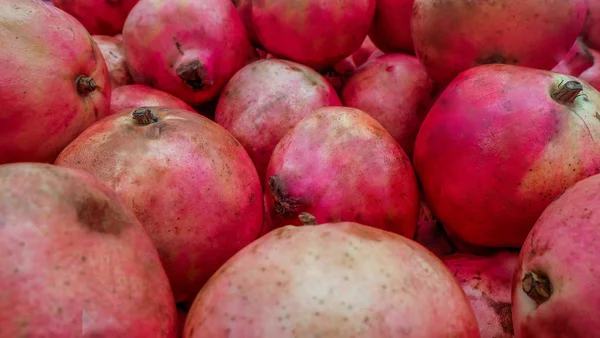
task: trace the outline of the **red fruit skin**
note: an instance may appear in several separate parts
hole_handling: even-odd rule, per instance
[[[117,87],[133,83],[131,76],[128,71],[125,56],[122,40],[115,37],[100,35],[91,36],[98,46],[106,62],[110,76],[111,83],[111,87],[113,90]]]
[[[402,149],[375,119],[357,109],[345,107],[325,107],[317,110],[300,121],[279,143],[273,152],[267,171],[265,186],[267,213],[266,228],[271,229],[289,224],[301,225],[296,216],[301,212],[307,212],[315,216],[318,223],[342,221],[352,221],[397,233],[410,238],[414,237],[419,209],[419,195],[417,183],[411,163]]]
[[[129,13],[139,0],[119,0],[115,1],[107,0],[51,0],[55,6],[72,15],[81,22],[91,35],[115,35],[121,32],[126,18]]]
[[[358,338],[435,337],[479,337],[476,320],[464,294],[450,272],[441,261],[420,245],[404,237],[360,224],[343,222],[300,227],[288,226],[274,230],[248,246],[231,259],[215,274],[198,295],[188,315],[183,337],[241,337],[250,338],[273,337],[283,338],[300,337],[354,337]]]
[[[123,206],[114,192],[89,174],[48,164],[34,163],[20,163],[0,165],[0,244],[3,252],[0,256],[0,337],[164,337],[177,338],[177,322],[175,305],[168,281],[156,251],[149,237],[133,214]]]
[[[464,254],[456,254],[444,257],[443,261],[455,276],[469,300],[477,319],[481,338],[512,338],[514,334],[511,310],[511,296],[513,275],[518,261],[519,254],[508,251],[501,251],[492,256],[486,257]]]
[[[387,54],[377,58],[361,67],[356,73],[347,80],[341,94],[344,105],[360,109],[375,118],[392,136],[402,147],[408,156],[412,158],[415,140],[420,127],[426,115],[433,103],[433,83],[416,57],[402,54]]]
[[[552,0],[541,2],[537,0],[479,0],[475,6],[473,0],[415,0],[411,22],[411,29],[416,54],[434,80],[446,85],[462,71],[482,64],[502,63],[549,70],[556,66],[565,56],[582,30],[586,16],[587,0]]]
[[[158,106],[174,108],[188,110],[194,112],[194,109],[183,101],[172,95],[154,88],[142,85],[137,85],[127,85],[116,88],[112,91],[110,114],[114,114],[119,113],[126,109],[131,109],[132,111],[140,107],[153,107]]]
[[[373,24],[369,33],[369,36],[377,48],[387,53],[401,53],[414,54],[414,49],[410,24],[413,8],[414,0],[377,0],[376,10]]]
[[[205,103],[217,97],[229,79],[250,60],[258,57],[255,50],[250,44],[245,30],[240,18],[231,1],[215,0],[194,1],[176,0],[141,0],[128,16],[123,32],[123,37],[128,64],[135,83],[151,86],[169,93],[194,106]]]
[[[581,73],[588,69],[594,65],[595,59],[588,47],[584,43],[582,39],[578,38],[569,51],[565,58],[556,66],[551,70],[554,72],[579,77]]]
[[[595,89],[600,90],[600,52],[593,49],[588,49],[594,58],[595,61],[593,66],[587,69],[579,75],[579,78],[584,81],[585,81],[595,88]]]
[[[352,61],[355,67],[359,67],[366,63],[370,56],[379,50],[372,41],[368,35],[363,42],[360,48],[352,54]]]
[[[600,330],[600,318],[596,315],[600,306],[600,291],[597,282],[600,278],[600,271],[598,267],[598,243],[600,238],[598,206],[600,202],[600,175],[596,175],[579,182],[570,188],[545,210],[529,234],[521,251],[513,282],[512,301],[513,320],[516,337],[574,337],[597,337]],[[552,291],[550,298],[539,305],[523,291],[522,280],[529,271],[549,279]]]
[[[367,35],[374,17],[375,7],[375,0],[308,0],[286,1],[270,1],[252,0],[252,20],[255,33],[264,48],[271,54],[300,63],[319,70],[333,65],[349,56],[359,48]]]
[[[148,125],[137,125],[129,111],[107,117],[89,128],[63,151],[57,159],[56,164],[89,172],[113,188],[126,205],[134,212],[151,237],[156,246],[170,281],[177,302],[185,301],[189,297],[193,297],[207,279],[233,254],[257,238],[263,222],[262,189],[255,168],[242,146],[223,128],[201,115],[184,110],[161,107],[148,108],[159,121]]]
[[[178,325],[179,333],[179,337],[182,337],[184,330],[185,324],[187,317],[188,313],[184,310],[178,307],[177,309]]]
[[[107,68],[100,51],[82,25],[69,15],[54,7],[38,1],[28,0],[1,0],[0,5],[0,46],[0,64],[6,65],[0,75],[0,164],[15,162],[53,162],[60,151],[87,127],[98,119],[108,114],[111,87]],[[75,82],[80,75],[92,77],[98,87],[94,92],[79,95]]]
[[[434,218],[430,210],[425,203],[421,201],[418,221],[414,240],[429,250],[438,257],[442,257],[454,253],[455,250],[452,244],[446,235],[443,229]]]
[[[596,50],[600,49],[600,2],[591,0],[587,2],[588,4],[588,10],[584,28],[581,34],[586,44],[590,47]]]
[[[576,78],[547,71],[508,65],[484,65],[463,72],[445,89],[428,114],[417,137],[413,163],[422,184],[425,197],[434,214],[445,227],[469,244],[493,247],[520,247],[540,214],[557,196],[574,183],[600,171],[600,121],[597,113],[600,108],[600,93],[582,81],[583,90],[573,104],[563,105],[553,100],[550,95],[560,84]]]
[[[304,117],[319,108],[332,105],[341,106],[340,100],[336,92],[326,80],[314,70],[294,62],[277,59],[265,59],[250,64],[240,70],[229,82],[220,97],[215,114],[215,121],[229,131],[245,148],[255,164],[260,178],[264,179],[267,166],[273,150],[277,144],[292,127]]]

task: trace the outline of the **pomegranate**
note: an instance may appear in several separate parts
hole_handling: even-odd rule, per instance
[[[581,80],[585,81],[595,88],[595,89],[600,90],[600,52],[592,49],[588,49],[594,58],[595,61],[593,65],[580,74],[579,77]]]
[[[0,5],[0,63],[5,66],[0,74],[0,164],[12,162],[52,162],[61,150],[89,125],[108,114],[110,99],[110,81],[105,62],[98,48],[82,25],[69,15],[40,1],[28,0],[1,0]]]
[[[240,18],[231,1],[215,0],[194,1],[176,0],[141,0],[128,16],[123,32],[123,37],[128,64],[134,81],[139,84],[149,85],[174,95],[194,107],[216,98],[229,79],[250,60],[257,56],[250,44]]]
[[[586,19],[582,35],[587,45],[596,50],[600,49],[600,2],[592,0],[588,0],[588,10]]]
[[[463,254],[458,254],[447,256],[443,260],[446,265],[454,274],[467,296],[473,308],[478,322],[481,338],[512,338],[514,334],[511,309],[511,299],[512,279],[518,260],[518,253],[507,251],[501,251],[492,256],[485,257]]]
[[[111,87],[113,90],[117,87],[133,83],[131,76],[127,68],[122,40],[110,36],[96,35],[92,37],[98,46],[107,64],[111,82]]]
[[[402,147],[408,156],[412,158],[415,140],[420,127],[428,111],[433,103],[433,84],[425,70],[416,57],[402,54],[388,54],[379,57],[361,67],[356,73],[347,80],[342,91],[342,99],[345,105],[363,110],[380,122],[383,126]]]
[[[333,65],[349,56],[359,48],[367,35],[374,17],[376,0],[324,0],[273,1],[247,0],[251,15],[251,19],[246,19],[246,27],[250,27],[264,48],[270,53],[276,56],[298,62],[319,70]]]
[[[179,302],[195,295],[205,281],[233,254],[258,237],[263,221],[263,209],[261,197],[261,186],[252,162],[239,142],[223,128],[203,116],[185,110],[161,107],[137,109],[110,116],[96,123],[84,132],[59,155],[56,164],[89,172],[112,187],[128,207],[134,212],[153,240],[171,283],[175,298]]]
[[[523,0],[519,1],[507,0],[486,1],[458,0],[415,0],[411,22],[412,35],[416,54],[434,80],[446,85],[462,71],[481,64],[502,63],[549,70],[556,66],[568,52],[583,28],[587,9],[587,0],[554,0],[550,2],[535,0]]]
[[[426,248],[439,257],[445,256],[454,253],[455,250],[451,242],[450,242],[443,229],[435,219],[429,209],[423,201],[421,201],[418,221],[414,240]]]
[[[443,225],[460,239],[470,244],[493,247],[520,247],[534,223],[548,204],[574,182],[600,172],[600,93],[587,84],[569,76],[542,70],[510,65],[483,65],[463,72],[445,89],[428,114],[416,139],[414,158],[414,165],[423,186],[426,201]]]
[[[194,111],[194,109],[181,100],[174,96],[154,88],[142,85],[127,85],[116,88],[112,91],[110,114],[115,114],[127,109],[135,110],[135,108],[144,107],[161,106],[188,110],[190,111]]]
[[[378,48],[387,53],[401,52],[403,53],[414,54],[413,40],[411,34],[411,18],[414,0],[377,0],[376,10],[374,20],[369,35],[373,42]]]
[[[188,315],[184,332],[185,338],[200,337],[321,337],[478,337],[477,324],[473,311],[456,281],[441,261],[417,243],[389,232],[349,222],[330,223],[313,226],[314,218],[303,213],[302,218],[308,226],[300,227],[288,226],[274,230],[243,249],[231,259],[214,275],[197,296]]]
[[[184,331],[185,323],[185,322],[187,318],[187,312],[179,307],[178,306],[177,311],[178,321],[179,337],[181,337]]]
[[[600,289],[597,282],[600,278],[600,271],[598,267],[598,248],[597,244],[600,239],[600,215],[597,208],[600,202],[600,175],[596,175],[579,182],[570,188],[545,210],[529,234],[521,251],[513,282],[512,299],[513,319],[516,337],[573,337],[596,337],[600,331],[600,318],[596,315],[600,301]]]
[[[177,337],[177,322],[175,305],[168,281],[156,251],[149,237],[133,214],[123,206],[113,191],[86,173],[41,163],[20,163],[0,165],[0,243],[3,253],[0,257],[0,337]]]
[[[376,120],[358,109],[343,107],[325,107],[317,110],[300,121],[276,146],[267,169],[265,192],[267,220],[266,227],[270,229],[290,224],[300,224],[296,217],[301,212],[307,212],[315,216],[320,223],[344,221],[355,222],[394,232],[410,238],[414,237],[419,209],[419,192],[412,165],[402,149]]]
[[[359,67],[366,63],[370,56],[374,54],[375,52],[379,51],[368,35],[363,42],[360,48],[352,54],[351,58],[353,63],[355,67]]]
[[[256,31],[253,24],[253,0],[232,0],[233,3],[237,10],[239,14],[243,24],[246,29],[250,42],[255,46],[263,48],[257,36]]]
[[[257,169],[260,179],[264,178],[266,168],[274,148],[281,139],[297,122],[317,108],[332,105],[342,105],[335,91],[327,81],[315,71],[307,67],[294,62],[276,59],[265,59],[247,65],[232,78],[225,88],[219,100],[215,114],[215,121],[227,129],[247,150]]]
[[[580,74],[594,65],[595,60],[589,49],[583,42],[581,38],[578,38],[571,48],[569,52],[563,60],[556,66],[551,70],[555,72],[578,77]]]
[[[126,18],[129,13],[139,0],[52,0],[52,3],[57,7],[72,15],[80,21],[91,34],[100,35],[114,35],[121,32]]]

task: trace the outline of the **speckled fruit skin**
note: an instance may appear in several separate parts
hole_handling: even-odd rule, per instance
[[[594,58],[594,65],[583,72],[579,75],[579,78],[594,87],[595,89],[600,90],[600,52],[593,49],[588,49]]]
[[[419,192],[412,165],[402,149],[376,120],[360,110],[346,107],[325,107],[317,110],[300,121],[279,143],[274,151],[267,170],[265,186],[266,212],[266,228],[270,229],[290,224],[301,225],[296,215],[306,211],[316,217],[318,223],[345,221],[356,222],[394,232],[410,238],[414,237],[419,210]]]
[[[552,69],[553,72],[579,77],[581,73],[593,66],[595,62],[595,58],[590,51],[581,38],[578,38],[565,57],[559,64]]]
[[[135,338],[154,337],[177,338],[177,320],[174,299],[157,253],[149,237],[133,214],[122,205],[113,191],[86,173],[41,163],[20,163],[0,165],[0,246],[3,252],[0,258],[0,337],[131,337]]]
[[[264,178],[266,168],[274,148],[281,139],[296,123],[316,109],[326,106],[335,105],[340,106],[341,102],[333,87],[317,72],[307,67],[294,62],[276,59],[264,59],[248,65],[240,70],[228,83],[219,99],[215,115],[215,121],[229,131],[247,150],[257,169],[260,179]]]
[[[133,9],[127,19],[123,32],[123,37],[127,60],[133,78],[136,83],[151,86],[174,95],[194,107],[216,98],[229,79],[250,60],[256,56],[240,18],[231,1],[221,0],[190,1],[184,0],[141,0]]]
[[[587,0],[523,0],[519,1],[507,0],[414,0],[411,28],[415,51],[431,77],[442,84],[447,84],[462,71],[478,65],[492,63],[502,63],[549,70],[559,63],[567,53],[582,30],[586,18]]]
[[[319,70],[326,67],[331,66],[349,56],[360,47],[368,33],[375,13],[375,0],[310,0],[272,1],[252,0],[251,9],[253,30],[261,44],[271,54],[300,63]]]
[[[4,65],[0,78],[0,164],[14,162],[53,162],[60,151],[90,124],[108,114],[110,99],[110,81],[106,65],[100,51],[82,25],[69,15],[58,9],[40,1],[28,0],[1,0],[0,8],[0,64]],[[92,77],[98,88],[88,93],[78,93],[76,81],[80,75]]]
[[[598,206],[600,202],[600,175],[596,175],[579,182],[570,188],[546,209],[531,231],[521,251],[517,268],[514,276],[512,297],[513,305],[513,319],[516,337],[528,338],[533,337],[574,337],[597,337],[600,330],[600,318],[596,315],[600,306],[600,289],[597,282],[600,278],[600,269],[598,269],[598,244],[600,237]],[[549,299],[539,305],[523,291],[523,279],[528,272],[533,272],[549,280],[552,291]]]
[[[192,107],[176,97],[172,95],[154,88],[142,85],[137,85],[128,85],[115,88],[112,92],[110,114],[115,114],[127,109],[133,110],[140,107],[149,107],[160,106],[195,111]]]
[[[511,301],[512,281],[519,255],[518,253],[507,251],[501,251],[491,256],[485,257],[466,254],[456,254],[444,257],[443,261],[452,272],[458,281],[470,302],[478,322],[481,338],[512,338],[514,334],[511,311]]]
[[[122,40],[111,36],[100,35],[96,35],[91,37],[93,38],[101,52],[107,65],[111,82],[111,87],[113,90],[117,87],[133,83],[133,80],[127,68],[124,49]]]
[[[152,107],[148,109],[158,121],[147,125],[139,125],[128,111],[107,117],[89,128],[63,151],[57,159],[56,164],[89,172],[112,187],[124,202],[136,215],[151,237],[156,246],[170,281],[177,303],[193,296],[207,279],[232,255],[258,237],[263,221],[262,190],[256,171],[247,153],[238,141],[220,126],[199,114],[177,109]]]
[[[387,53],[400,53],[414,54],[414,50],[410,24],[412,13],[414,0],[377,0],[375,16],[369,35],[374,44],[381,50]]]
[[[422,185],[426,201],[442,224],[460,239],[470,244],[494,247],[520,247],[537,219],[546,207],[561,193],[575,182],[600,172],[600,93],[582,81],[583,90],[573,103],[564,105],[552,99],[551,95],[558,86],[576,78],[547,71],[508,65],[484,65],[463,72],[448,86],[429,112],[417,137],[413,162]]]
[[[277,229],[259,239],[234,256],[215,274],[198,295],[188,315],[184,332],[184,338],[207,337],[243,337],[248,338],[271,337],[320,337],[324,338],[351,337],[361,338],[432,337],[479,337],[476,319],[464,294],[450,272],[439,259],[417,243],[392,233],[354,223],[343,222],[300,227],[288,226]]]
[[[347,80],[341,94],[344,105],[360,109],[375,118],[392,136],[399,143],[410,159],[412,156],[416,137],[422,123],[433,102],[433,83],[416,57],[403,54],[386,54],[371,61],[366,64]]]
[[[52,3],[57,7],[72,15],[80,21],[90,34],[99,35],[115,35],[121,32],[126,18],[129,13],[139,0],[52,0]]]

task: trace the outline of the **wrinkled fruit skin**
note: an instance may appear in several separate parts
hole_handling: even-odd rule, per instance
[[[377,0],[376,10],[373,24],[370,31],[369,36],[373,42],[378,48],[387,53],[400,53],[414,54],[414,50],[410,23],[414,0]]]
[[[0,259],[0,285],[2,292],[0,299],[0,336],[5,337],[145,337],[177,337],[177,321],[175,305],[168,281],[152,242],[134,215],[121,204],[114,192],[88,174],[47,164],[33,163],[0,165],[0,246],[4,249]]]
[[[600,202],[600,176],[596,175],[575,184],[545,210],[533,228],[522,249],[513,282],[512,301],[513,319],[516,337],[571,337],[575,338],[596,336],[600,329],[600,318],[596,315],[600,301],[600,291],[597,282],[600,277],[598,266],[598,242],[600,238],[598,206]],[[523,291],[523,280],[530,271],[548,279],[551,290],[550,297],[539,305]]]
[[[388,54],[379,57],[363,66],[352,76],[347,80],[342,91],[342,100],[346,106],[357,108],[366,112],[377,120],[392,136],[402,147],[408,156],[412,158],[415,140],[420,127],[433,102],[433,84],[425,70],[416,57],[403,54]]]
[[[582,36],[587,45],[592,48],[597,50],[600,49],[600,2],[592,0],[588,2],[588,10],[584,28],[582,32]]]
[[[423,187],[425,199],[440,222],[460,239],[470,244],[494,247],[520,247],[531,228],[544,209],[563,191],[575,182],[600,172],[600,93],[587,84],[581,83],[583,89],[573,103],[564,105],[552,99],[551,94],[558,86],[576,78],[546,71],[507,65],[484,65],[465,71],[448,86],[429,112],[417,137],[413,162]]]
[[[121,32],[126,18],[129,13],[139,0],[52,0],[52,3],[57,7],[72,15],[83,24],[90,34],[99,35],[115,35]]]
[[[596,89],[600,91],[600,52],[592,49],[588,49],[593,56],[595,61],[593,66],[587,69],[579,75],[579,78],[584,81],[585,81]]]
[[[255,33],[264,48],[271,54],[303,64],[318,70],[333,65],[349,56],[360,47],[370,28],[375,12],[375,0],[324,0],[270,1],[252,0],[252,21]]]
[[[198,295],[189,313],[183,337],[244,337],[248,338],[271,337],[303,337],[316,336],[324,338],[345,337],[369,338],[416,337],[479,337],[476,320],[464,294],[450,272],[439,259],[413,241],[388,232],[354,223],[331,223],[304,227],[287,226],[273,231],[249,245],[230,260],[215,274]]]
[[[578,38],[565,57],[559,64],[552,69],[553,72],[579,77],[581,73],[593,66],[595,62],[595,58],[590,51],[581,38]]]
[[[0,74],[0,134],[0,164],[14,162],[53,162],[60,151],[90,124],[108,114],[111,87],[107,68],[100,51],[82,25],[73,18],[56,8],[34,0],[1,0],[0,5],[0,46],[0,63],[6,66]],[[77,89],[76,80],[82,75],[93,78],[97,87],[94,91],[80,94]]]
[[[263,210],[261,198],[261,186],[254,167],[243,147],[224,129],[201,115],[184,110],[152,107],[148,109],[158,121],[145,125],[139,125],[132,117],[132,112],[125,112],[107,117],[89,128],[63,151],[55,164],[89,172],[112,187],[124,202],[136,215],[149,234],[157,248],[170,281],[177,303],[193,296],[207,279],[231,256],[257,237],[263,222]]]
[[[274,151],[267,170],[265,188],[267,228],[271,229],[289,224],[301,224],[296,216],[301,212],[307,212],[315,216],[318,223],[343,221],[356,222],[394,232],[410,238],[414,237],[419,210],[419,193],[415,175],[409,159],[401,148],[376,120],[358,109],[343,107],[325,107],[317,110],[299,122],[279,143]]]
[[[194,1],[176,0],[141,0],[128,16],[123,32],[123,38],[130,71],[136,83],[151,86],[174,95],[193,106],[205,103],[216,97],[230,78],[250,60],[256,57],[255,52],[251,46],[240,18],[231,1],[215,0]]]
[[[110,36],[96,35],[91,38],[93,38],[101,52],[107,65],[111,82],[111,87],[113,90],[117,87],[133,83],[131,76],[127,68],[122,40]]]
[[[262,181],[274,148],[283,137],[297,122],[317,109],[325,106],[336,105],[341,105],[338,95],[329,83],[315,71],[307,67],[294,62],[276,59],[266,59],[249,64],[237,73],[226,86],[219,100],[215,115],[215,121],[229,131],[245,148],[252,159]]]
[[[412,34],[416,54],[434,80],[446,85],[462,71],[482,64],[501,63],[550,70],[559,63],[567,53],[581,31],[586,17],[587,0],[554,0],[543,2],[536,0],[480,0],[475,3],[471,0],[415,0],[411,22]]]
[[[130,109],[132,111],[140,107],[151,107],[160,106],[194,111],[194,109],[183,101],[172,95],[154,88],[142,85],[127,85],[113,89],[112,94],[110,112],[111,115],[121,112],[126,109]]]
[[[518,253],[507,251],[502,251],[492,256],[486,257],[464,254],[458,254],[447,256],[443,260],[446,265],[452,272],[461,286],[472,306],[479,325],[480,334],[481,338],[512,338],[514,335],[511,311],[511,295],[513,275],[518,261]]]

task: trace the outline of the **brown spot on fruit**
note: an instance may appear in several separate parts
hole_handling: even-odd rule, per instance
[[[502,328],[505,333],[512,335],[514,335],[514,331],[512,319],[512,312],[511,303],[507,302],[495,301],[484,292],[483,291],[482,295],[490,307],[494,309],[494,311],[498,316]]]
[[[125,226],[129,226],[132,222],[126,222],[121,220],[122,218],[114,208],[110,201],[90,195],[86,195],[75,200],[74,202],[78,223],[83,227],[92,231],[96,232],[116,235],[120,234],[124,227]]]
[[[270,191],[272,198],[273,196],[274,202],[275,212],[281,215],[285,216],[289,216],[293,215],[298,214],[301,203],[298,198],[291,197],[284,184],[278,175],[274,175],[269,178],[268,184]]]

